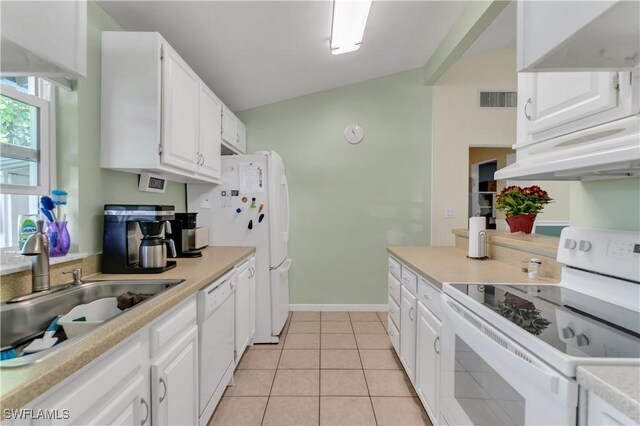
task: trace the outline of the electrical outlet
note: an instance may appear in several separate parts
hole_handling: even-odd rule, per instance
[[[445,208],[445,215],[444,213],[445,218],[454,218],[456,215],[456,209],[454,208]]]
[[[200,207],[210,209],[212,206],[212,197],[210,193],[203,193],[205,194],[201,194],[200,201]]]

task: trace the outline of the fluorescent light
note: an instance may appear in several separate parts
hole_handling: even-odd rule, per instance
[[[332,30],[330,45],[331,52],[335,55],[354,51],[358,49],[362,43],[365,28],[372,0],[334,0]]]

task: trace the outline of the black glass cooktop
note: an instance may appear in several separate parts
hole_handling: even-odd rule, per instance
[[[451,287],[467,296],[560,351],[569,355],[585,357],[629,357],[636,358],[640,357],[640,325],[638,321],[638,313],[559,286],[513,285],[451,284]],[[491,313],[479,312],[485,320],[491,321]]]

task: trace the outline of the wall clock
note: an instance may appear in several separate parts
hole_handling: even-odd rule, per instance
[[[345,127],[344,136],[346,141],[352,144],[358,144],[363,140],[364,136],[364,128],[357,124],[350,124]]]

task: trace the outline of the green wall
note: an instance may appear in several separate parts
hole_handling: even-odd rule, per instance
[[[586,182],[576,182],[571,185],[571,193],[570,222],[572,226],[640,231],[640,178],[626,178],[626,179]]]
[[[293,261],[290,273],[290,299],[293,304],[381,304],[387,303],[387,245],[428,245],[430,240],[431,106],[431,88],[422,85],[422,69],[417,69],[244,111],[238,114],[248,128],[248,151],[274,150],[282,156],[286,165],[290,190],[291,212],[290,255]],[[356,122],[364,127],[365,139],[359,145],[349,145],[343,138],[345,125]]]
[[[117,23],[93,2],[88,2],[87,77],[77,80],[72,91],[60,89],[56,90],[57,138],[57,186],[69,192],[69,201],[68,217],[72,239],[77,243],[77,250],[90,253],[102,252],[103,205],[109,203],[170,204],[176,206],[176,211],[185,211],[185,190],[183,184],[170,183],[165,194],[152,194],[138,191],[138,175],[100,169],[100,92],[101,70],[101,32],[123,30]]]

